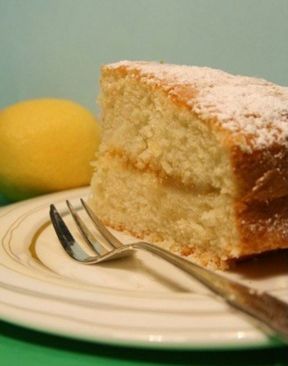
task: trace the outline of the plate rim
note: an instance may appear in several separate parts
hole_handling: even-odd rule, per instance
[[[263,341],[249,341],[249,339],[245,341],[242,340],[236,344],[235,340],[230,342],[200,343],[163,342],[155,341],[143,341],[127,339],[123,340],[116,337],[116,340],[112,337],[106,339],[102,337],[92,338],[88,336],[83,336],[62,330],[60,332],[51,326],[51,327],[36,325],[32,325],[24,319],[14,321],[11,316],[1,314],[1,319],[16,326],[17,326],[47,334],[83,341],[91,343],[95,342],[105,344],[137,348],[165,349],[198,351],[205,350],[228,350],[260,349],[267,348],[282,347],[283,343],[274,338],[264,337]],[[83,187],[75,189],[69,190],[54,193],[11,204],[11,205],[0,207],[0,222],[5,215],[10,212],[12,213],[16,211],[21,207],[27,207],[54,198],[54,197],[63,201],[65,196],[75,195],[76,198],[84,193],[88,194],[89,187]],[[0,242],[2,247],[3,236],[0,230]],[[0,312],[1,310],[1,303],[0,305]]]

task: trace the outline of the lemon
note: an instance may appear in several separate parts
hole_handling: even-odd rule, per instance
[[[77,103],[67,100],[48,98],[23,101],[8,107],[0,112],[0,192],[3,196],[12,201],[29,198],[41,194],[83,186],[89,184],[92,173],[91,160],[92,162],[100,140],[100,127],[92,113]]]

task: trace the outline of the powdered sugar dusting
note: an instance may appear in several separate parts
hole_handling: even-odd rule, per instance
[[[223,71],[204,67],[171,65],[151,62],[142,62],[122,61],[106,66],[110,68],[124,67],[129,70],[137,70],[147,83],[159,84],[171,94],[181,98],[202,120],[214,119],[223,127],[235,135],[241,134],[241,148],[248,150],[266,147],[276,143],[288,145],[288,88],[279,86],[265,80],[244,76],[232,75]]]

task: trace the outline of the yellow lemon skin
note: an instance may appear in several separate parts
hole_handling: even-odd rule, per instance
[[[46,193],[78,187],[89,184],[93,169],[91,165],[100,142],[100,127],[93,114],[77,103],[68,100],[48,98],[23,101],[8,107],[0,112],[0,193],[11,201],[15,201]]]

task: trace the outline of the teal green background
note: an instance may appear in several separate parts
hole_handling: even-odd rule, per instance
[[[219,68],[235,73],[259,76],[281,84],[288,85],[288,0],[94,0],[0,0],[0,108],[19,100],[47,96],[73,99],[95,111],[95,97],[98,91],[99,69],[101,64],[126,59],[161,60],[173,63],[203,65]]]

